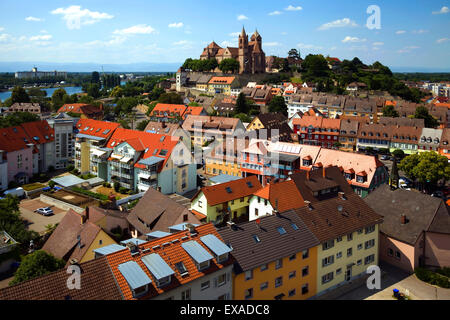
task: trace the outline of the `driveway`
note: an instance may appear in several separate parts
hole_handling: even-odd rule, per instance
[[[47,207],[49,205],[37,199],[32,200],[23,200],[20,202],[19,209],[21,213],[22,218],[27,221],[27,226],[29,230],[35,231],[41,234],[45,233],[46,229],[45,226],[49,224],[56,224],[60,222],[67,212],[53,206],[50,207],[54,211],[54,215],[46,217],[35,212],[34,211],[40,208]]]
[[[400,292],[405,293],[410,296],[412,300],[450,300],[450,289],[437,288],[419,280],[415,275],[411,275],[407,272],[385,263],[381,263],[380,267],[383,274],[381,280],[381,290],[370,290],[367,288],[365,283],[361,286],[339,297],[338,300],[395,300],[392,297],[394,288],[400,290]]]

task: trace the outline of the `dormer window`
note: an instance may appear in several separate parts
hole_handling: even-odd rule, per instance
[[[209,268],[210,264],[210,260],[203,262],[199,264],[196,264],[197,267],[199,271]]]
[[[435,144],[439,144],[440,141],[439,138],[435,138],[434,141]]]

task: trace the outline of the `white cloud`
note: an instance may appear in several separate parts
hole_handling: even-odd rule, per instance
[[[348,18],[342,18],[344,19],[340,19],[327,23],[326,23],[319,27],[318,30],[327,30],[332,28],[347,27],[357,27],[358,25],[353,21]]]
[[[290,5],[286,8],[284,9],[287,11],[301,11],[303,8],[300,6],[295,7],[291,5]]]
[[[189,43],[189,41],[185,40],[180,40],[182,41],[174,42],[173,45],[178,46],[185,45]]]
[[[5,28],[1,27],[0,28],[0,32],[5,30]]]
[[[27,21],[39,22],[44,21],[44,19],[38,18],[31,16],[28,17],[24,19]]]
[[[396,34],[404,34],[407,32],[403,30],[398,30],[400,31],[396,31]]]
[[[34,36],[30,37],[30,41],[47,41],[51,39],[52,39],[52,35],[36,35],[38,36]]]
[[[285,32],[282,32],[281,35],[287,35],[289,33]]]
[[[246,20],[250,19],[248,17],[242,14],[240,15],[238,15],[237,18],[238,21]]]
[[[442,39],[438,39],[437,42],[438,43],[440,44],[443,43],[450,41],[450,38],[440,38]]]
[[[269,15],[272,16],[276,15],[280,15],[283,13],[279,11],[272,11],[274,12],[270,12]]]
[[[156,32],[156,30],[150,26],[143,24],[139,24],[141,25],[136,25],[125,29],[117,30],[114,31],[113,34],[118,35],[127,35],[146,34],[151,34]]]
[[[324,49],[320,46],[318,46],[310,44],[299,43],[297,46],[298,48],[303,49],[317,50]]]
[[[231,41],[222,41],[220,45],[223,47],[231,47],[236,45],[236,43]]]
[[[11,38],[12,37],[8,34],[0,34],[0,42],[5,42],[10,40]]]
[[[367,41],[366,39],[362,39],[357,37],[346,36],[348,37],[346,37],[341,41],[344,43],[352,43],[363,42]]]
[[[263,46],[272,47],[277,47],[283,45],[278,42],[267,42],[263,44],[265,45]]]
[[[428,32],[428,30],[420,29],[419,30],[415,30],[411,32],[414,34],[423,34]]]
[[[167,26],[170,28],[180,28],[184,26],[185,25],[181,22],[177,23],[172,23]]]
[[[232,32],[234,33],[230,33],[229,36],[234,38],[238,38],[240,36],[241,32]]]
[[[443,7],[442,7],[440,11],[435,11],[431,13],[435,14],[446,14],[450,12],[450,11],[449,7],[445,6]]]
[[[39,32],[41,33],[48,33],[48,31],[44,29]]]
[[[421,47],[415,46],[408,46],[404,47],[404,48],[397,51],[397,53],[409,53],[413,50],[415,49],[419,49]]]
[[[382,46],[385,44],[382,42],[375,42],[374,41],[373,46]]]
[[[88,25],[93,24],[102,20],[115,18],[114,16],[106,13],[91,11],[88,9],[81,9],[81,6],[72,5],[66,8],[59,8],[51,11],[52,14],[57,15],[62,15],[62,19],[66,21],[67,27],[72,30],[73,29],[80,29],[82,25]]]

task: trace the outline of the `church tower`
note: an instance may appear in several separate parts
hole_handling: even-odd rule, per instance
[[[238,59],[240,66],[239,74],[246,73],[248,70],[249,59],[248,56],[248,36],[245,31],[245,28],[243,27],[241,34],[239,37],[239,54]]]

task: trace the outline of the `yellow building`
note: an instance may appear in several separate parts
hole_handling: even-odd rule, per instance
[[[209,175],[215,175],[213,176],[224,174],[232,176],[241,177],[241,168],[239,158],[240,153],[238,150],[238,144],[236,140],[235,141],[234,145],[225,143],[225,142],[217,144],[210,153],[205,156],[205,173]],[[227,148],[227,145],[233,146],[233,149]]]
[[[233,277],[233,299],[238,300],[304,300],[315,296],[317,291],[317,246],[319,242],[309,230],[305,227],[296,212],[291,211],[278,215],[268,216],[255,221],[242,224],[237,228],[224,228],[219,230],[221,237],[233,248],[232,255],[236,259],[238,267]]]
[[[211,94],[220,94],[231,95],[231,90],[234,89],[239,88],[238,82],[235,77],[212,77],[208,83],[208,92]]]
[[[249,213],[249,202],[254,192],[258,191],[262,187],[256,176],[252,176],[247,178],[232,181],[218,185],[205,187],[199,190],[194,196],[191,201],[191,210],[207,216],[206,222],[221,222],[236,221],[234,222],[248,221]]]

